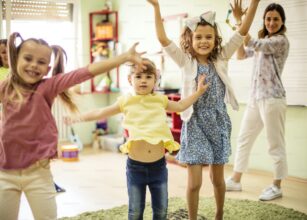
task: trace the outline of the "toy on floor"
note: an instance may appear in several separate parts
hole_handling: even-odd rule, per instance
[[[70,162],[74,162],[79,160],[78,156],[79,152],[79,149],[77,145],[75,144],[66,144],[61,146],[61,150],[62,154],[61,152],[62,160],[65,161]]]
[[[83,148],[83,143],[81,141],[79,137],[75,132],[72,126],[70,126],[71,130],[71,132],[70,139],[71,143],[75,144],[77,146],[79,151],[81,151]]]

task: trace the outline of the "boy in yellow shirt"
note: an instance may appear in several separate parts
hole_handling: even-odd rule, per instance
[[[151,193],[151,197],[153,213],[153,219],[165,220],[167,216],[168,199],[167,182],[168,176],[164,154],[166,149],[171,152],[179,149],[179,144],[174,140],[166,119],[166,111],[171,112],[182,112],[194,103],[207,90],[208,86],[205,82],[205,75],[199,78],[197,90],[190,96],[177,102],[169,100],[166,95],[159,94],[154,92],[154,88],[157,81],[157,71],[154,63],[147,59],[146,70],[140,70],[132,66],[128,79],[134,90],[133,94],[124,95],[118,98],[117,102],[110,106],[83,114],[78,117],[66,117],[65,120],[68,124],[84,121],[97,120],[102,118],[106,118],[119,113],[124,113],[123,127],[129,131],[129,137],[127,142],[120,147],[121,152],[128,154],[127,164],[126,168],[129,203],[129,208],[128,219],[142,219],[145,206],[146,187],[148,186]]]

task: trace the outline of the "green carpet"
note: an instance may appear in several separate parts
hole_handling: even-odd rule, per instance
[[[265,202],[245,200],[228,199],[228,197],[225,202],[224,215],[224,220],[293,220],[307,220],[307,215],[303,213],[277,205]],[[84,213],[74,217],[68,217],[62,218],[59,220],[126,220],[127,218],[128,208],[126,204],[122,206],[110,209]],[[173,220],[182,220],[187,219],[186,202],[184,198],[170,198],[169,200],[168,219]],[[199,212],[198,220],[210,220],[214,219],[215,205],[213,198],[201,198],[199,205]],[[144,216],[144,220],[151,220],[151,208],[149,202],[146,206]]]

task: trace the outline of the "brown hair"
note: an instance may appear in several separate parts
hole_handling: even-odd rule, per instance
[[[143,73],[150,75],[154,75],[155,77],[155,86],[157,87],[159,84],[160,80],[160,76],[159,72],[156,67],[155,63],[147,58],[142,58],[143,61],[145,61],[144,64],[146,66],[146,70],[142,70],[138,69],[138,66],[134,65],[136,64],[130,65],[130,72],[128,77],[131,77],[132,74]],[[152,94],[154,92],[155,88],[152,90]]]
[[[212,51],[209,55],[208,59],[211,61],[215,61],[216,60],[218,55],[221,51],[222,45],[221,47],[222,42],[222,38],[220,37],[216,23],[214,23],[214,26],[213,26],[204,20],[203,19],[197,24],[197,28],[199,26],[205,26],[209,25],[210,26],[214,29],[215,37],[214,47]],[[192,40],[193,32],[186,26],[183,31],[180,37],[180,45],[183,52],[188,53],[194,58],[196,58],[196,54],[192,46]]]
[[[156,79],[158,78],[157,74],[158,72],[156,66],[153,61],[152,61],[147,58],[142,58],[143,61],[145,61],[144,64],[146,66],[146,70],[143,71],[144,73],[151,74],[155,75]],[[131,65],[130,70],[130,74],[132,74],[140,72],[136,65]]]
[[[53,52],[54,56],[54,63],[52,69],[52,76],[63,73],[64,71],[64,56],[66,60],[67,58],[66,53],[62,47],[55,45],[50,46],[45,40],[41,39],[31,38],[24,40],[19,33],[15,32],[10,35],[8,46],[9,58],[9,65],[11,69],[11,73],[8,77],[4,82],[3,91],[2,91],[5,97],[8,97],[8,101],[11,102],[22,103],[24,99],[22,94],[25,92],[34,92],[32,85],[28,85],[19,75],[17,72],[18,55],[23,45],[27,42],[32,41],[40,45],[43,45],[49,48]],[[71,96],[67,90],[59,94],[62,101],[68,106],[71,111],[77,111],[77,107],[73,101],[71,100]],[[16,38],[20,38],[21,42],[17,47],[16,43]]]
[[[1,39],[0,41],[0,45],[5,45],[6,48],[7,44],[7,39]],[[1,58],[0,59],[0,67],[4,66],[3,65],[3,62]]]
[[[266,14],[270,11],[272,11],[276,10],[279,14],[281,17],[283,24],[279,30],[275,33],[273,34],[276,35],[280,34],[281,35],[285,33],[287,29],[285,25],[286,18],[284,10],[282,6],[276,3],[271,3],[273,4],[268,5],[265,10],[263,16],[263,27],[258,33],[258,38],[263,38],[269,34],[265,26],[265,18]]]

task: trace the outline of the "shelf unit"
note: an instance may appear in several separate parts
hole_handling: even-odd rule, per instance
[[[182,121],[180,117],[179,113],[175,112],[172,112],[167,114],[169,115],[167,116],[171,117],[171,131],[175,141],[178,141],[176,142],[180,143],[180,137],[181,131]],[[176,101],[180,100],[180,94],[169,94],[167,95],[169,100]]]
[[[89,25],[90,47],[90,62],[92,63],[100,60],[107,59],[114,56],[116,45],[118,42],[118,11],[102,10],[100,11],[89,12]],[[106,89],[97,90],[97,86],[95,80],[96,79],[91,79],[91,93],[110,93],[110,90]],[[115,70],[115,83],[116,83],[115,87],[119,89],[119,66]],[[111,77],[110,72],[108,74],[109,80]],[[100,77],[94,77],[99,78]]]

